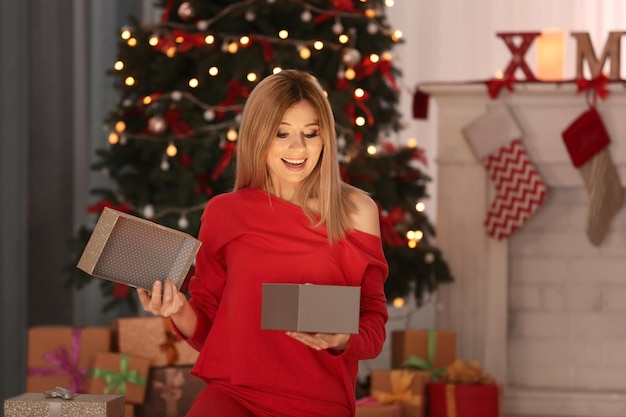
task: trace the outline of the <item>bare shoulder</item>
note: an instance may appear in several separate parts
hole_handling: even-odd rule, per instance
[[[357,230],[380,237],[379,210],[375,201],[365,193],[358,190],[353,190],[350,194],[350,198],[356,209],[356,212],[352,214],[353,227]]]

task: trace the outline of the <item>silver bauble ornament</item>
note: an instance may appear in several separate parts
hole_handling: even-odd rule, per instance
[[[195,15],[195,12],[190,2],[184,2],[179,6],[178,10],[178,14],[181,19],[186,20],[190,19],[191,18]]]
[[[359,64],[361,60],[361,54],[357,49],[351,48],[346,48],[343,52],[342,58],[344,63],[349,66],[353,67]]]
[[[153,117],[149,119],[148,124],[148,129],[151,133],[156,134],[162,134],[166,131],[167,125],[167,124],[164,118],[160,117]]]

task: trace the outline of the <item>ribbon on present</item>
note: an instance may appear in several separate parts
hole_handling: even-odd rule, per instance
[[[483,384],[493,384],[494,380],[489,374],[484,372],[482,365],[479,361],[473,360],[468,362],[458,359],[447,368],[443,380],[449,384],[472,384],[476,385]]]
[[[184,386],[185,380],[182,370],[174,368],[165,368],[165,382],[157,381],[153,381],[153,386],[160,391],[160,397],[165,401],[166,407],[166,417],[175,417],[179,415],[178,410],[178,401],[182,398],[183,392],[182,387]]]
[[[74,400],[75,394],[71,390],[61,387],[57,387],[53,390],[43,392],[45,398],[50,399],[59,399],[63,401],[57,402],[48,402],[48,417],[62,417],[62,402],[66,400]]]
[[[413,393],[410,388],[414,378],[415,374],[410,371],[404,370],[390,370],[391,393],[377,390],[373,390],[371,394],[375,398],[382,404],[403,404],[417,406],[421,406],[423,402],[422,395]]]
[[[78,368],[78,364],[81,341],[81,328],[73,328],[70,342],[71,350],[71,355],[63,345],[58,346],[54,353],[47,353],[43,355],[44,359],[56,366],[55,368],[33,367],[29,367],[27,371],[28,376],[34,376],[38,377],[45,376],[61,376],[70,375],[70,390],[74,392],[81,393],[85,393],[85,381],[87,370]]]
[[[122,354],[120,357],[120,372],[116,372],[111,370],[99,368],[95,368],[90,371],[90,375],[91,377],[104,379],[106,386],[103,393],[108,394],[115,390],[115,393],[121,395],[125,395],[126,391],[126,384],[129,383],[142,386],[146,386],[146,378],[141,376],[137,370],[127,370],[130,359],[129,355]]]
[[[165,337],[165,341],[159,345],[160,350],[165,353],[166,357],[166,361],[167,365],[171,365],[175,363],[178,359],[178,351],[175,344],[180,340],[177,335],[173,330],[171,320],[168,318],[163,318],[164,329]]]
[[[413,368],[419,370],[430,372],[432,381],[436,381],[446,374],[446,368],[434,368],[434,362],[436,350],[437,334],[435,330],[428,330],[427,349],[427,359],[420,358],[414,355],[409,356],[402,364],[403,367]]]

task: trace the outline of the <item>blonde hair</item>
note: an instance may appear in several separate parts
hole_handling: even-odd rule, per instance
[[[284,114],[290,107],[303,100],[311,104],[317,113],[319,121],[320,135],[323,141],[323,149],[317,165],[298,190],[298,200],[302,202],[303,210],[314,226],[326,226],[329,243],[333,243],[342,238],[352,227],[351,215],[356,209],[350,197],[351,193],[359,190],[341,181],[338,160],[334,115],[324,92],[316,78],[309,73],[297,70],[283,70],[263,79],[252,91],[243,109],[236,154],[236,169],[235,190],[246,188],[258,188],[268,190],[268,176],[266,166],[268,148],[275,137]],[[312,198],[318,199],[318,212],[314,213],[307,203]],[[316,222],[314,214],[320,216]]]

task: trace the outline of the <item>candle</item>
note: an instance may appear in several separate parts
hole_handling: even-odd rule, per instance
[[[559,29],[547,29],[542,31],[540,36],[536,38],[537,44],[537,53],[536,78],[543,81],[554,81],[563,80],[564,72],[565,39],[563,31]]]

